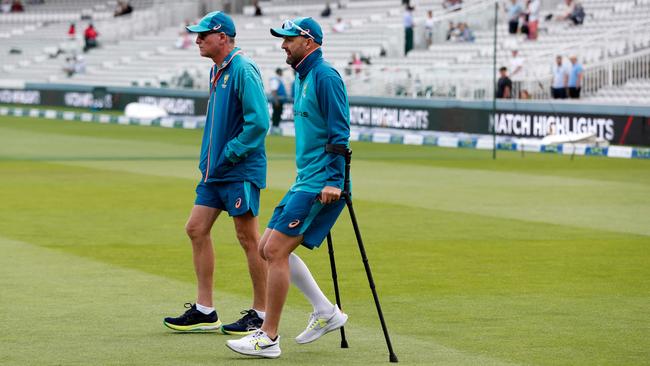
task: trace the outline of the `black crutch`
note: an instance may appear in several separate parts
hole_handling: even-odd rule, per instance
[[[342,197],[345,201],[350,215],[356,238],[374,300],[386,342],[389,353],[389,362],[398,362],[397,357],[393,350],[386,324],[383,315],[367,256],[364,247],[361,235],[353,208],[350,187],[350,173],[351,157],[352,151],[346,145],[340,145],[326,144],[326,152],[342,155],[345,157],[345,165],[344,188],[342,193]],[[330,233],[328,233],[327,239],[336,299],[338,305],[341,307],[340,299],[332,239]],[[348,346],[343,326],[341,329],[341,348],[348,348]]]
[[[327,235],[327,239],[328,251],[330,260],[332,276],[334,287],[336,302],[342,311],[342,307],[340,297],[336,267],[334,255],[333,242],[332,243],[331,231]],[[341,348],[347,348],[349,347],[346,339],[344,327],[343,326],[340,328],[341,338]]]

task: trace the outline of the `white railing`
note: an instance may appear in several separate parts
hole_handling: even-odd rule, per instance
[[[583,86],[583,92],[587,95],[592,95],[602,88],[616,86],[621,86],[632,79],[645,79],[650,80],[650,50],[646,50],[641,52],[591,66],[585,70],[585,80]]]
[[[432,67],[415,68],[406,66],[387,67],[365,66],[358,74],[354,73],[345,79],[351,95],[390,96],[424,97],[428,98],[437,97],[467,99],[492,99],[493,93],[492,65],[482,65],[467,71],[442,70]],[[596,64],[585,66],[582,92],[584,96],[594,95],[600,88],[624,85],[629,79],[650,79],[650,48],[627,55],[609,59]],[[551,78],[549,65],[549,74],[541,77],[527,76],[513,81],[513,96],[519,96],[520,91],[525,90],[532,99],[550,99]]]

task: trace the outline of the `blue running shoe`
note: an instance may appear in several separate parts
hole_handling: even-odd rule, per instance
[[[230,335],[247,335],[251,334],[255,332],[261,328],[263,321],[258,315],[256,311],[252,309],[240,312],[244,315],[242,318],[233,323],[221,326],[222,333]]]
[[[163,322],[165,326],[176,331],[184,332],[199,331],[213,331],[219,329],[221,325],[221,322],[218,318],[216,311],[206,315],[196,309],[196,304],[186,303],[184,305],[188,310],[177,318],[169,317],[165,318]]]

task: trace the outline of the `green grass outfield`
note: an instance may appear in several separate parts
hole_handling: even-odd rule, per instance
[[[355,143],[353,166],[355,206],[396,353],[402,364],[471,365],[650,365],[650,161],[557,155],[501,152],[494,162],[489,151],[362,143]],[[183,302],[194,300],[195,288],[190,245],[182,228],[191,208],[198,176],[197,159],[201,131],[0,117],[0,324],[0,365],[248,365],[262,363],[305,365],[383,364],[389,359],[347,214],[333,229],[344,308],[351,318],[346,328],[351,349],[338,349],[338,335],[333,333],[313,344],[298,347],[292,340],[305,326],[310,308],[295,288],[290,293],[281,326],[283,356],[277,361],[252,361],[229,351],[224,344],[229,337],[215,334],[176,334],[162,326],[162,317],[181,313]],[[232,322],[250,303],[251,290],[242,251],[236,241],[231,220],[223,215],[214,229],[217,258],[215,300],[221,319]],[[268,141],[269,188],[262,193],[261,222],[265,223],[294,176],[293,139],[272,136]],[[333,294],[326,248],[312,252],[298,249],[326,292]]]

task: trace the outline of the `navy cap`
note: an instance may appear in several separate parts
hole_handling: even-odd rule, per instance
[[[317,44],[322,45],[323,37],[323,33],[320,25],[311,17],[300,17],[292,20],[288,20],[283,23],[282,27],[278,28],[271,28],[270,33],[276,37],[289,37],[302,36],[306,38],[312,38]]]
[[[235,25],[231,17],[225,13],[220,11],[216,11],[207,14],[200,20],[198,24],[187,26],[186,29],[191,32],[198,33],[213,31],[222,32],[231,37],[235,37],[236,33]]]

